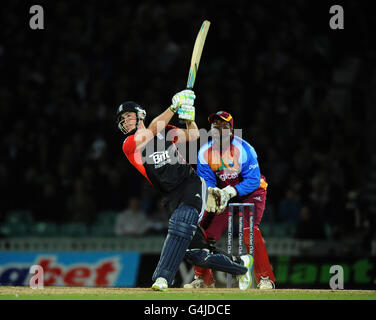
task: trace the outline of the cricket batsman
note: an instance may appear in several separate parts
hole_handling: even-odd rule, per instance
[[[202,244],[203,234],[196,232],[199,220],[203,213],[206,200],[207,187],[204,179],[199,177],[196,172],[180,155],[175,145],[178,142],[193,141],[199,139],[199,131],[194,121],[195,113],[194,102],[195,96],[193,90],[184,90],[174,95],[171,106],[153,120],[147,128],[144,123],[146,112],[140,105],[131,101],[124,102],[117,108],[116,122],[118,127],[126,136],[122,148],[124,153],[132,165],[155,187],[160,191],[167,201],[171,215],[169,220],[168,233],[164,243],[158,264],[152,277],[153,284],[151,289],[159,291],[168,291],[168,285],[172,285],[179,266],[186,254],[188,259],[198,265],[224,270],[238,276],[240,289],[247,289],[250,284],[250,270],[251,255],[244,255],[236,260],[218,252],[211,251]],[[186,128],[178,128],[167,124],[182,106],[185,110],[184,117]]]
[[[200,224],[205,231],[208,239],[217,242],[228,225],[228,202],[245,203],[254,203],[255,210],[254,215],[254,265],[256,281],[260,289],[273,289],[275,280],[272,267],[270,263],[264,241],[259,226],[264,212],[267,190],[267,183],[265,177],[261,175],[256,152],[248,142],[234,135],[234,119],[228,112],[220,111],[209,116],[208,120],[211,125],[211,130],[213,139],[201,147],[198,154],[197,167],[197,174],[205,180],[209,189],[209,196],[205,212]],[[184,288],[200,288],[215,287],[215,282],[212,270],[195,266],[194,268],[195,278],[192,283],[186,284]],[[249,254],[249,219],[244,219],[244,243]]]

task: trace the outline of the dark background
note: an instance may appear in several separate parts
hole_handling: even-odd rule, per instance
[[[125,100],[135,100],[147,110],[147,123],[169,106],[171,97],[185,87],[194,41],[204,19],[212,21],[201,61],[195,88],[198,128],[208,128],[207,116],[213,112],[224,109],[233,115],[236,128],[243,128],[243,136],[257,151],[261,170],[269,182],[267,205],[263,220],[265,224],[285,223],[295,226],[293,237],[324,239],[357,239],[367,251],[374,235],[375,217],[375,138],[374,130],[375,76],[374,14],[369,1],[163,1],[44,1],[32,2],[15,0],[2,2],[0,37],[0,196],[0,222],[6,222],[8,211],[25,209],[31,212],[34,220],[56,223],[79,222],[89,226],[94,223],[98,213],[106,210],[121,211],[129,205],[129,199],[136,197],[147,215],[152,216],[158,206],[158,195],[153,192],[138,172],[129,165],[121,150],[123,136],[116,128],[114,120],[117,106]],[[344,30],[331,30],[329,26],[329,7],[335,4],[342,5],[345,13]],[[30,8],[34,3],[44,7],[44,30],[29,29]]]

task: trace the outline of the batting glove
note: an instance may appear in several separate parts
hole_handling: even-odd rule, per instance
[[[176,113],[181,106],[192,106],[194,105],[194,101],[196,97],[193,91],[187,89],[175,94],[172,99],[172,104],[169,109],[175,113]]]
[[[195,121],[195,107],[187,105],[181,105],[183,106],[179,107],[177,112],[178,114],[179,119],[181,119],[187,121]]]

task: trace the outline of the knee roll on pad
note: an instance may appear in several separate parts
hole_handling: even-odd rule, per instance
[[[191,241],[196,231],[199,216],[197,211],[195,208],[188,206],[184,205],[176,209],[169,221],[169,226],[168,233],[175,236]]]

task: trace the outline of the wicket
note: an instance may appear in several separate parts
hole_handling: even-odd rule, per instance
[[[228,254],[232,255],[233,249],[233,225],[234,209],[238,206],[239,226],[239,234],[238,232],[239,240],[239,246],[238,251],[239,255],[243,255],[244,239],[244,208],[249,206],[249,217],[250,221],[249,225],[250,229],[250,250],[249,254],[254,258],[254,203],[230,203],[228,213],[228,237],[227,250]],[[227,288],[232,288],[232,275],[227,273]],[[254,288],[254,268],[252,264],[252,272],[251,270],[252,278],[252,283],[251,287]]]

